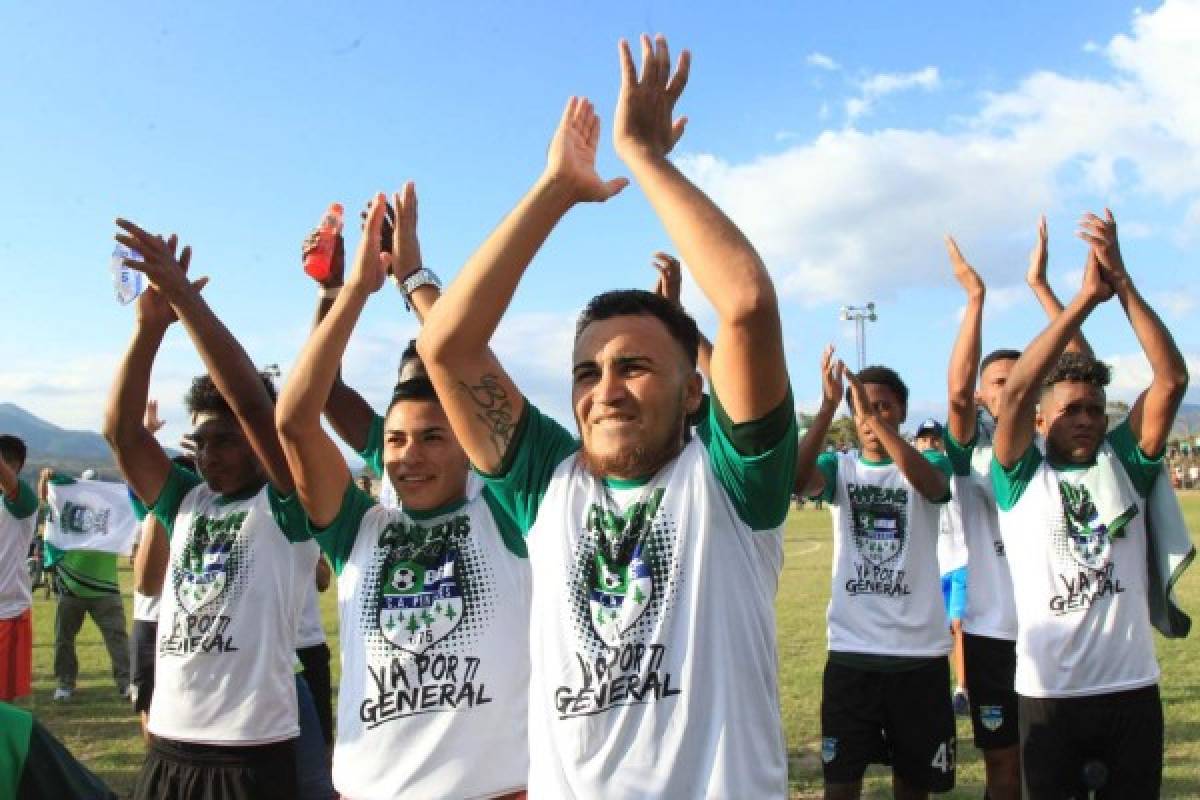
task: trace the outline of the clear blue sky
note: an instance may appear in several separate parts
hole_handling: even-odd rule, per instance
[[[694,52],[692,79],[680,106],[692,121],[678,151],[683,163],[744,224],[780,282],[795,394],[802,407],[816,399],[815,361],[825,341],[854,352],[836,312],[841,303],[875,299],[882,317],[870,330],[868,360],[892,364],[911,380],[915,415],[944,406],[945,364],[962,299],[950,281],[939,233],[952,230],[995,288],[985,327],[985,346],[1022,345],[1036,333],[1041,319],[1018,287],[1038,211],[1051,216],[1051,272],[1065,294],[1084,254],[1070,233],[1080,210],[1112,205],[1122,225],[1127,262],[1149,295],[1169,305],[1169,319],[1189,355],[1200,355],[1195,274],[1200,212],[1200,100],[1173,76],[1200,74],[1200,10],[1191,0],[1136,12],[1130,3],[1017,2],[988,7],[966,4],[644,2],[640,3],[320,4],[11,4],[6,10],[6,45],[1,57],[0,185],[5,186],[0,252],[7,334],[0,343],[0,396],[67,427],[97,428],[112,370],[131,329],[132,311],[113,302],[107,269],[115,215],[180,236],[195,247],[194,272],[211,276],[209,301],[259,363],[290,364],[308,328],[315,292],[298,267],[298,243],[332,199],[356,209],[370,193],[417,180],[425,262],[448,279],[535,177],[566,96],[587,93],[609,122],[618,84],[615,41],[658,30]],[[648,255],[670,245],[635,186],[607,205],[577,209],[556,232],[521,286],[502,353],[535,402],[566,416],[568,324],[589,295],[611,287],[650,284]],[[404,338],[415,329],[393,290],[371,303],[347,360],[347,377],[382,403]],[[154,378],[175,438],[184,429],[179,395],[199,366],[182,331],[173,331]],[[1116,308],[1102,310],[1088,328],[1098,352],[1118,364],[1118,396],[1140,381],[1136,343]],[[620,172],[605,131],[601,171]],[[697,294],[688,293],[700,319],[707,317]]]

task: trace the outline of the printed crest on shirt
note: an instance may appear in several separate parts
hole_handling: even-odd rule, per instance
[[[237,574],[240,556],[245,547],[239,544],[238,537],[247,515],[245,511],[239,511],[222,518],[215,519],[202,515],[196,517],[187,533],[188,539],[179,563],[174,567],[172,578],[179,605],[189,613],[195,613],[207,607],[220,604],[231,584],[231,576]]]
[[[1065,481],[1059,481],[1059,489],[1063,511],[1064,529],[1062,533],[1071,555],[1077,564],[1091,570],[1100,570],[1110,561],[1112,545],[1112,528],[1116,527],[1116,535],[1120,537],[1125,523],[1137,513],[1137,507],[1133,507],[1111,524],[1100,523],[1098,510],[1087,487],[1082,485],[1073,485]]]
[[[1004,719],[1002,706],[996,705],[981,705],[979,708],[980,720],[984,728],[991,732],[995,732],[1003,725]]]
[[[463,614],[463,596],[455,573],[458,556],[457,548],[449,548],[432,565],[406,560],[397,560],[387,565],[382,583],[378,614],[378,623],[382,635],[395,646],[419,655],[431,645],[445,638],[461,621]]]
[[[870,485],[857,486],[851,485],[849,489],[852,507],[851,512],[854,543],[860,555],[873,566],[883,566],[897,560],[904,551],[907,535],[906,514],[907,492],[903,490],[886,490]],[[870,493],[869,497],[857,500],[855,495],[865,495]]]

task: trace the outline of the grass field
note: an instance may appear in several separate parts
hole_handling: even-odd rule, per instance
[[[825,656],[824,614],[828,597],[831,552],[828,513],[810,510],[792,513],[787,526],[785,566],[778,598],[780,681],[794,797],[820,797],[821,784],[818,713],[820,697],[820,678]],[[143,749],[136,721],[127,703],[117,696],[102,643],[94,626],[88,621],[78,641],[81,671],[77,693],[68,705],[52,704],[53,600],[46,600],[39,591],[35,607],[34,698],[25,704],[80,758],[122,795],[128,793],[142,761]],[[1200,649],[1196,642],[1200,629],[1187,641],[1158,641],[1167,741],[1163,794],[1166,798],[1200,798]],[[983,793],[982,761],[971,743],[969,722],[960,719],[957,788],[944,797],[979,798]],[[1200,570],[1199,566],[1186,576],[1180,591],[1182,604],[1200,624]],[[868,772],[865,797],[890,797],[890,775],[878,767]],[[331,647],[337,648],[335,600],[331,592],[321,599]],[[1183,502],[1191,530],[1200,534],[1200,492],[1186,495]],[[122,583],[128,592],[131,576],[128,569],[122,569]]]

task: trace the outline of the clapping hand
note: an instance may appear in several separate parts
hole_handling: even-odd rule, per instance
[[[673,118],[674,109],[687,82],[690,69],[690,54],[686,50],[681,53],[673,74],[666,38],[659,34],[652,42],[649,36],[643,34],[640,39],[642,52],[641,74],[639,78],[628,42],[621,39],[619,50],[622,78],[614,126],[614,145],[620,157],[627,162],[637,158],[661,158],[669,154],[682,136],[687,122],[687,117]]]
[[[822,408],[835,409],[841,402],[844,392],[844,378],[848,371],[840,359],[834,360],[835,347],[831,344],[826,346],[822,354],[821,361]]]
[[[976,271],[966,260],[953,237],[947,234],[944,239],[955,277],[970,297],[982,296],[985,291],[985,285]]]
[[[1032,288],[1047,285],[1046,271],[1048,259],[1048,232],[1046,218],[1044,214],[1039,217],[1037,242],[1031,252],[1026,277],[1027,284]]]
[[[597,174],[595,163],[601,127],[600,119],[595,113],[592,103],[586,97],[570,97],[548,150],[545,176],[552,184],[562,187],[574,202],[604,202],[628,186],[628,179],[620,177],[605,181]]]

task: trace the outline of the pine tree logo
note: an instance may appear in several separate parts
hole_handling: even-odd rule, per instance
[[[459,551],[450,547],[432,564],[418,562],[414,560],[396,560],[385,563],[382,571],[377,616],[380,633],[393,645],[414,654],[420,654],[454,630],[461,621],[464,602],[456,571]]]
[[[589,594],[590,617],[596,634],[610,647],[618,646],[622,637],[645,612],[654,591],[654,581],[650,567],[643,555],[643,543],[638,542],[627,565],[613,564],[600,552],[595,553],[591,566],[591,586]]]

